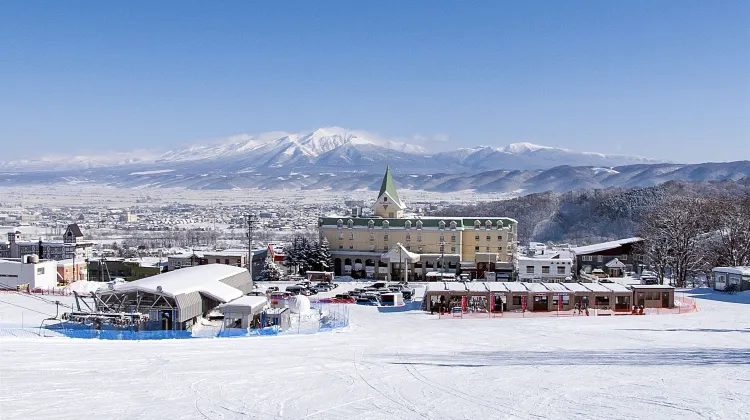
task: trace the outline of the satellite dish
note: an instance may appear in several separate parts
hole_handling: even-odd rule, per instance
[[[160,293],[161,293],[163,289],[162,290],[162,286],[157,286],[156,289],[157,292]]]

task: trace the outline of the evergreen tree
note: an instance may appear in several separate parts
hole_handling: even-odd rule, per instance
[[[273,260],[272,256],[269,254],[265,261],[265,265],[264,269],[260,274],[265,277],[269,281],[276,281],[281,280],[284,274],[281,269]]]

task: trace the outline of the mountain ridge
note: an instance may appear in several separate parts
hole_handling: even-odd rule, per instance
[[[204,171],[206,164],[215,163],[223,172],[254,171],[278,173],[287,170],[319,168],[337,171],[342,170],[342,165],[366,171],[390,164],[396,168],[424,173],[439,171],[460,172],[469,170],[476,172],[498,169],[523,170],[546,169],[563,164],[578,166],[614,166],[639,163],[658,163],[663,161],[637,156],[603,154],[596,152],[581,152],[524,142],[512,143],[503,147],[477,146],[444,152],[430,153],[422,146],[391,139],[385,139],[366,132],[338,127],[322,127],[309,132],[292,133],[276,132],[256,136],[244,135],[233,136],[221,143],[191,145],[158,153],[146,151],[111,153],[103,155],[46,157],[32,160],[0,161],[0,171],[27,172],[126,167],[144,170],[183,169],[187,168],[166,168],[167,165],[193,166]]]

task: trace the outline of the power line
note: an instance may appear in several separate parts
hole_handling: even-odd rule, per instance
[[[0,300],[0,303],[3,303],[21,308],[29,311],[34,312],[51,317],[53,316],[53,315],[45,313],[32,309],[19,305],[8,302],[7,302]]]

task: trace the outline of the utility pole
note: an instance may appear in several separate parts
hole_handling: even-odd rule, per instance
[[[249,272],[252,280],[252,249],[253,231],[257,229],[259,222],[257,216],[253,214],[246,215],[247,229],[248,247],[247,268]]]

